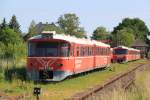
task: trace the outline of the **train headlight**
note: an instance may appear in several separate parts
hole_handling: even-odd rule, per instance
[[[62,67],[64,65],[60,63],[57,63],[56,66],[58,67]]]

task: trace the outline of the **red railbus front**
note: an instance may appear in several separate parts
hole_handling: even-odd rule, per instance
[[[70,57],[70,45],[68,42],[54,39],[33,39],[28,42],[28,54],[27,63],[28,77],[29,75],[30,79],[37,80],[46,80],[55,81],[59,81],[63,79],[72,74],[74,65],[73,64],[74,62],[73,57]]]

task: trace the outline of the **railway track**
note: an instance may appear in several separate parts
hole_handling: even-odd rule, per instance
[[[150,65],[146,64],[142,65],[144,64],[140,64],[135,67],[131,69],[124,73],[119,74],[114,77],[111,78],[106,81],[101,85],[94,86],[93,88],[89,88],[88,90],[78,93],[72,96],[71,98],[67,99],[68,100],[95,100],[98,95],[99,99],[100,99],[101,96],[114,90],[114,89],[121,88],[126,89],[134,82],[136,73],[138,71],[144,70],[150,67]]]

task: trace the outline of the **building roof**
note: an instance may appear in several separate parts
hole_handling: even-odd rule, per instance
[[[138,39],[137,40],[136,39],[132,45],[132,47],[138,47],[139,46],[144,47],[148,47],[150,46],[143,41],[144,40]]]
[[[58,39],[67,41],[71,43],[84,44],[93,45],[94,44],[99,46],[110,47],[110,45],[94,40],[92,40],[81,38],[83,39],[77,38],[73,36],[62,34],[53,34],[53,39]],[[42,34],[35,36],[30,38],[29,40],[36,39],[42,39]],[[45,30],[44,33],[47,33]]]

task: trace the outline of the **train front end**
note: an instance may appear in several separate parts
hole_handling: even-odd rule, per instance
[[[69,54],[70,44],[67,42],[63,40],[59,39],[54,39],[52,35],[54,34],[45,34],[44,32],[44,35],[35,36],[28,40],[28,50],[27,67],[27,71],[28,77],[30,80],[39,81],[60,81],[64,79],[68,76],[72,74],[71,68],[68,62],[69,62]]]
[[[113,51],[113,62],[118,62],[119,63],[123,62],[127,62],[127,56],[128,50],[123,48],[115,48]]]

